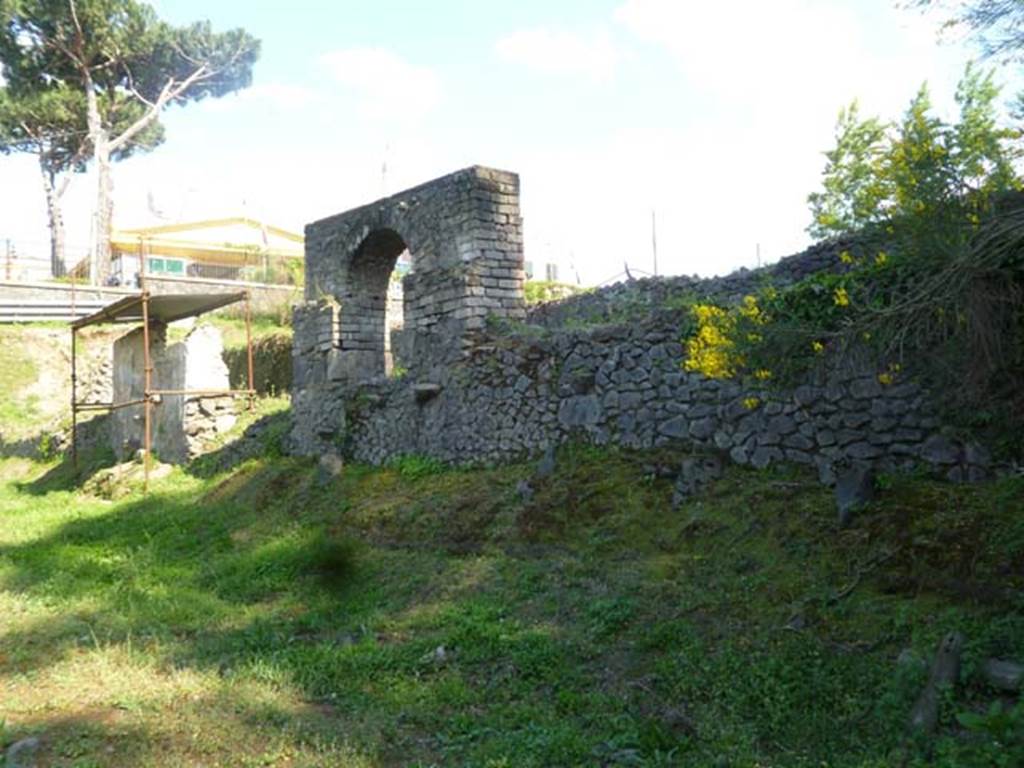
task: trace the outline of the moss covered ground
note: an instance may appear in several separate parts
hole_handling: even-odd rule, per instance
[[[41,766],[767,766],[1016,765],[1024,745],[1020,707],[961,726],[957,714],[985,711],[997,697],[980,682],[977,665],[988,655],[1024,659],[1024,480],[1012,477],[978,487],[955,487],[920,477],[883,478],[883,493],[849,530],[837,531],[830,493],[799,472],[758,473],[734,467],[704,495],[672,511],[670,474],[679,453],[604,451],[569,446],[559,453],[556,473],[538,480],[531,463],[473,471],[444,468],[413,456],[385,469],[350,465],[335,477],[310,461],[269,455],[218,471],[214,460],[157,481],[148,497],[134,490],[111,502],[76,491],[68,466],[17,459],[0,460],[0,746],[34,734],[42,739]],[[939,736],[925,744],[906,737],[906,720],[939,637],[956,628],[968,637],[960,686],[946,693]]]

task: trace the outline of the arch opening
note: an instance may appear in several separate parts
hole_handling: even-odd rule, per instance
[[[372,232],[360,243],[352,259],[349,275],[349,287],[348,306],[342,306],[342,322],[343,344],[351,350],[363,350],[362,365],[364,375],[390,375],[396,370],[392,346],[392,334],[403,330],[406,314],[407,298],[404,294],[402,279],[412,269],[412,256],[403,238],[392,229],[379,229]]]

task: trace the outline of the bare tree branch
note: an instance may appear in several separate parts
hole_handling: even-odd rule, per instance
[[[205,63],[181,82],[177,82],[173,79],[168,80],[157,99],[147,110],[145,114],[129,127],[120,135],[109,142],[109,147],[111,152],[121,149],[137,135],[155,121],[164,107],[178,98],[194,85],[213,76],[215,73],[208,70]]]

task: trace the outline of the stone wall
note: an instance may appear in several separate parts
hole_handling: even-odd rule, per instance
[[[788,391],[744,389],[734,382],[715,380],[682,370],[683,346],[676,332],[682,317],[663,316],[645,324],[549,334],[541,338],[483,337],[436,378],[379,379],[354,388],[327,379],[315,388],[299,388],[296,398],[312,397],[319,406],[315,416],[296,420],[294,437],[302,453],[344,452],[359,460],[377,464],[405,454],[421,454],[456,463],[479,464],[525,457],[574,438],[600,445],[642,448],[678,443],[719,451],[736,463],[763,468],[780,461],[813,465],[826,483],[843,464],[868,464],[885,470],[908,468],[918,461],[940,468],[954,479],[978,478],[989,460],[977,446],[962,446],[944,437],[922,391],[913,383],[880,384],[874,371],[855,366],[822,371],[814,380]]]
[[[230,293],[250,291],[253,313],[282,313],[294,302],[301,298],[301,288],[294,286],[278,286],[255,283],[227,283],[196,278],[177,278],[165,276],[149,276],[147,280],[147,286],[153,294],[164,294]],[[32,301],[64,302],[70,305],[73,295],[76,302],[94,302],[112,303],[127,296],[139,294],[137,288],[99,287],[79,284],[73,287],[68,283],[24,283],[0,281],[0,299],[6,302]],[[243,307],[240,303],[220,311],[239,314]]]
[[[233,398],[226,396],[206,396],[165,395],[152,406],[152,449],[163,462],[182,463],[201,453],[212,439],[231,428],[235,422]],[[166,344],[166,325],[152,324],[150,332],[150,350],[153,369],[151,386],[155,390],[191,390],[220,391],[228,388],[228,371],[223,359],[220,332],[212,326],[199,325],[181,342],[171,345]],[[115,340],[113,355],[113,402],[141,400],[145,392],[143,330],[138,328]],[[120,460],[131,458],[144,444],[144,406],[140,404],[112,411],[110,432],[111,446]]]
[[[137,291],[124,288],[98,287],[86,285],[77,285],[73,287],[70,283],[46,282],[29,283],[5,281],[0,281],[0,297],[5,301],[50,301],[71,303],[73,293],[76,301],[102,302],[111,303],[130,295],[135,295]]]
[[[147,287],[153,295],[180,294],[208,294],[249,292],[252,312],[256,314],[282,314],[287,317],[286,313],[291,304],[301,299],[303,289],[299,286],[273,285],[258,283],[234,282],[230,283],[200,278],[184,278],[162,275],[148,275],[146,279]],[[219,311],[227,314],[240,315],[244,312],[244,304],[231,305]]]
[[[679,306],[696,298],[706,298],[725,303],[732,303],[768,284],[783,288],[823,270],[842,271],[852,268],[839,261],[839,254],[845,250],[856,249],[856,240],[842,238],[817,244],[804,251],[781,259],[773,264],[754,270],[743,268],[724,276],[705,278],[690,276],[654,277],[623,281],[603,288],[579,293],[561,300],[537,305],[529,309],[527,322],[549,328],[558,328],[567,325],[613,323],[645,318],[650,312],[674,305]]]

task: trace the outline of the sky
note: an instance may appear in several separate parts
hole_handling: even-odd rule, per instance
[[[171,109],[163,116],[168,140],[158,149],[115,165],[115,226],[130,227],[154,223],[154,211],[173,221],[245,215],[298,231],[310,222],[476,163],[516,171],[521,178],[526,258],[535,264],[556,263],[564,280],[600,285],[622,273],[624,263],[635,273],[653,272],[652,210],[656,221],[659,273],[714,275],[775,260],[809,245],[807,194],[818,188],[839,108],[857,98],[864,113],[896,119],[924,80],[928,82],[939,114],[951,119],[955,84],[975,50],[953,39],[938,44],[937,21],[885,0],[736,0],[721,3],[680,0],[432,0],[320,1],[158,0],[152,3],[163,19],[180,24],[208,18],[218,30],[241,26],[263,41],[252,86],[238,94]],[[39,174],[31,157],[0,157],[0,237],[46,249],[46,216]],[[75,178],[65,200],[71,252],[85,252],[96,184],[89,174]]]

